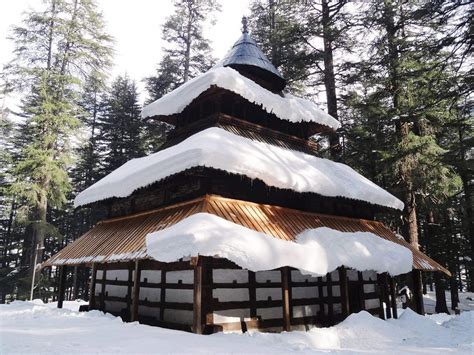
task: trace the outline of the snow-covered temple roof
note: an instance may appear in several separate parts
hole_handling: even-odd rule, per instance
[[[280,119],[289,121],[294,123],[301,122],[314,122],[335,129],[339,128],[340,123],[330,115],[318,108],[318,106],[311,101],[297,97],[287,93],[280,95],[272,92],[264,88],[253,81],[242,75],[237,71],[228,67],[217,67],[185,83],[178,88],[143,108],[142,117],[163,116],[167,116],[180,113],[195,99],[201,94],[212,87],[216,87],[228,90],[241,96],[248,101],[262,106],[264,110],[275,115]]]
[[[403,203],[395,197],[346,165],[300,152],[286,149],[239,136],[219,128],[213,127],[197,133],[176,145],[145,157],[131,160],[79,194],[74,201],[75,207],[114,197],[127,197],[136,190],[175,174],[194,167],[207,167],[245,176],[252,179],[260,179],[268,186],[302,192],[310,192],[329,197],[340,197],[363,201],[373,204],[403,210]]]
[[[282,240],[250,229],[208,213],[198,213],[184,219],[170,227],[150,234],[146,237],[147,255],[161,262],[173,262],[185,257],[192,257],[200,255],[225,258],[234,262],[241,267],[254,272],[275,269],[280,267],[289,266],[314,276],[323,276],[341,266],[348,267],[360,271],[373,270],[379,273],[387,272],[392,276],[406,273],[412,271],[413,259],[412,253],[408,248],[384,239],[370,232],[343,232],[325,227],[309,229],[298,235],[295,241]]]

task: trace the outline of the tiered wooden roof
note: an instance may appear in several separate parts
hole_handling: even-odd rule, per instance
[[[196,213],[203,212],[212,214],[248,228],[284,240],[294,240],[297,235],[307,229],[326,227],[346,232],[355,232],[360,231],[371,232],[385,239],[409,248],[413,254],[413,267],[420,270],[431,271],[440,271],[450,276],[449,271],[439,264],[398,237],[389,229],[380,222],[312,213],[281,207],[225,198],[213,195],[206,196],[182,203],[147,212],[124,217],[106,220],[99,223],[77,240],[67,246],[58,253],[42,264],[42,267],[57,265],[72,265],[89,264],[93,262],[117,262],[148,258],[146,251],[146,235],[152,232],[164,229]]]

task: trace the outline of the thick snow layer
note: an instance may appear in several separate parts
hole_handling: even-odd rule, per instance
[[[275,94],[242,75],[235,70],[228,67],[217,67],[189,81],[173,91],[143,108],[142,117],[161,116],[165,116],[180,113],[196,98],[202,93],[214,86],[231,91],[241,96],[245,99],[251,102],[262,106],[265,111],[275,114],[278,118],[292,122],[315,122],[335,129],[339,128],[340,124],[337,120],[317,107],[314,103],[308,100],[296,97],[290,94],[286,93],[282,96]]]
[[[403,203],[395,197],[346,165],[300,152],[285,149],[239,136],[219,128],[213,127],[197,133],[177,145],[142,158],[131,160],[79,194],[74,201],[76,207],[108,198],[129,196],[135,190],[187,169],[200,166],[218,169],[260,180],[270,186],[302,192],[313,192],[325,196],[335,197],[339,196],[403,210]]]
[[[270,270],[284,266],[290,266],[312,275],[323,276],[343,265],[360,271],[374,270],[380,273],[387,272],[394,276],[412,271],[413,257],[409,249],[368,232],[342,232],[325,227],[307,230],[298,236],[296,242],[281,240],[236,224],[211,214],[199,213],[191,216],[166,229],[149,234],[146,239],[147,254],[158,261],[171,262],[184,257],[201,255],[208,256],[217,256],[229,259],[245,269],[256,271]]]
[[[364,312],[352,315],[337,326],[326,328],[314,328],[308,331],[299,331],[277,334],[250,332],[242,334],[226,334],[220,333],[208,336],[201,336],[190,333],[131,323],[123,323],[120,317],[116,317],[97,311],[78,313],[79,302],[65,302],[66,309],[56,309],[56,303],[44,304],[37,300],[33,302],[16,301],[8,305],[0,305],[0,354],[154,354],[159,353],[188,354],[192,353],[201,354],[288,354],[292,353],[307,354],[321,353],[356,354],[472,354],[473,340],[473,312],[466,312],[438,324],[428,317],[421,317],[408,310],[402,314],[399,320],[383,321]]]

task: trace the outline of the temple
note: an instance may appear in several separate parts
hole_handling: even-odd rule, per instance
[[[340,123],[308,100],[293,96],[285,91],[286,81],[259,48],[248,32],[244,21],[243,33],[226,56],[211,69],[142,109],[144,118],[163,121],[174,127],[159,151],[146,157],[131,160],[78,195],[74,206],[92,208],[101,221],[81,237],[44,262],[41,267],[60,267],[59,308],[63,304],[67,269],[80,266],[90,269],[89,310],[95,309],[121,316],[125,320],[206,334],[221,331],[244,331],[251,329],[278,331],[333,325],[352,313],[365,310],[382,318],[397,317],[395,276],[404,274],[419,281],[421,271],[449,273],[446,269],[410,245],[374,217],[382,212],[404,209],[402,202],[346,165],[318,157],[318,144],[310,137],[332,133]],[[418,312],[424,312],[420,290],[414,288]]]

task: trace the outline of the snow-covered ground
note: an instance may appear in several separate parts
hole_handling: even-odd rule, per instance
[[[17,301],[9,305],[0,305],[0,354],[64,354],[79,353],[83,354],[106,353],[123,354],[152,353],[218,353],[253,354],[323,353],[352,354],[356,353],[385,354],[473,354],[474,348],[473,312],[464,312],[459,316],[438,315],[422,317],[411,311],[403,312],[398,320],[383,321],[365,312],[352,315],[339,325],[328,328],[314,328],[306,332],[299,331],[277,334],[251,332],[243,334],[217,334],[205,336],[131,323],[123,323],[120,318],[96,311],[81,313],[77,312],[80,302],[66,302],[64,310],[55,308],[56,304],[44,304],[40,301],[28,302]]]
[[[474,311],[474,292],[460,292],[459,295],[459,309],[462,311]],[[431,314],[435,313],[436,296],[434,291],[429,291],[424,297],[425,312]],[[448,290],[446,293],[446,298],[448,307],[451,312],[451,295]]]

